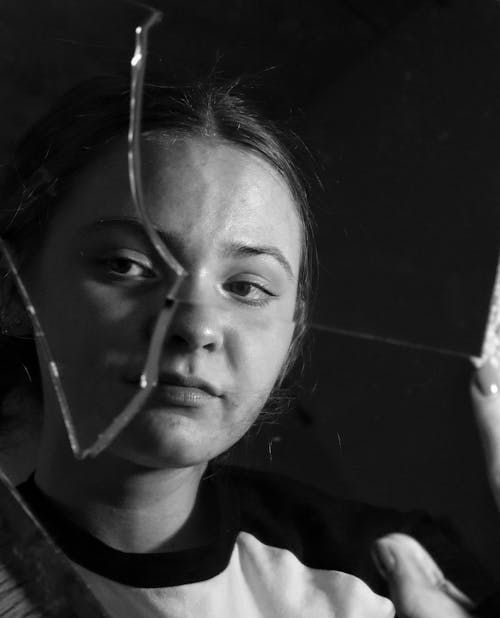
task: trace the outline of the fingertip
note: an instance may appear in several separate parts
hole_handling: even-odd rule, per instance
[[[390,542],[385,538],[375,540],[372,546],[372,555],[377,569],[382,576],[387,580],[391,574],[396,570],[396,557],[390,546]]]
[[[403,533],[391,533],[377,540],[374,544],[377,557],[382,564],[381,574],[387,579],[393,579],[408,578],[423,583],[435,585],[444,579],[443,574],[434,560],[423,546],[414,538]]]
[[[491,398],[497,398],[500,393],[500,366],[498,360],[495,358],[487,358],[476,370],[472,382],[472,390],[482,397]]]

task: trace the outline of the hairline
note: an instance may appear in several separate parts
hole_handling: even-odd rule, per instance
[[[184,139],[200,139],[200,140],[234,148],[245,154],[250,154],[255,157],[261,162],[266,163],[273,173],[285,186],[294,205],[296,214],[300,223],[300,246],[301,250],[300,261],[302,263],[306,256],[308,236],[306,228],[307,224],[303,215],[303,210],[300,205],[301,199],[296,193],[289,179],[284,171],[280,169],[272,159],[259,149],[248,144],[244,144],[221,134],[217,129],[204,130],[204,127],[180,128],[168,130],[160,127],[154,127],[142,132],[141,135],[147,142],[163,144],[169,140]]]

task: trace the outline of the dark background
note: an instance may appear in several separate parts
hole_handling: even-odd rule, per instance
[[[150,71],[168,81],[186,81],[213,71],[223,76],[251,75],[258,85],[254,92],[268,113],[299,133],[308,145],[322,186],[313,184],[311,200],[315,212],[320,263],[318,297],[314,319],[337,334],[313,331],[310,358],[297,408],[286,414],[278,425],[265,425],[241,445],[234,457],[243,463],[283,470],[329,490],[372,502],[406,508],[420,508],[452,518],[472,548],[492,570],[500,567],[500,520],[490,496],[468,396],[471,367],[468,356],[479,354],[500,243],[499,173],[500,167],[500,6],[493,0],[405,1],[237,1],[156,0],[151,3],[164,11],[164,20],[151,37]],[[126,72],[133,47],[133,28],[147,12],[120,2],[4,0],[0,8],[0,105],[3,121],[0,139],[1,165],[15,140],[67,87],[97,73]],[[413,345],[389,345],[383,338]],[[376,335],[375,341],[357,335]]]

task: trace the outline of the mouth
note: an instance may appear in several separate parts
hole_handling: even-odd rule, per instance
[[[154,397],[158,402],[164,405],[170,405],[184,407],[199,407],[215,399],[214,395],[209,394],[206,390],[194,387],[181,386],[167,383],[159,383],[156,389],[156,393]]]
[[[207,381],[195,376],[188,376],[172,373],[161,373],[154,391],[153,399],[162,405],[170,405],[184,407],[198,407],[223,396],[221,391],[214,385]],[[131,382],[138,386],[140,385],[140,379],[136,379]]]
[[[220,397],[221,395],[220,390],[214,385],[207,381],[195,376],[188,376],[172,373],[165,373],[161,372],[159,377],[158,384],[162,387],[177,387],[200,392],[212,397]]]

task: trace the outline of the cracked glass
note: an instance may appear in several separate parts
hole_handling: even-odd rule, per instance
[[[414,128],[409,118],[401,143],[395,144],[396,131],[385,126],[385,134],[366,138],[366,156],[352,151],[364,143],[363,128],[387,123],[391,110],[384,116],[384,105],[376,97],[392,96],[391,105],[400,110],[391,86],[379,82],[374,104],[381,118],[370,117],[367,96],[373,86],[366,74],[400,74],[385,50],[362,56],[379,32],[392,26],[387,14],[371,22],[357,19],[341,8],[328,15],[330,28],[340,14],[350,35],[336,33],[340,47],[354,63],[342,67],[338,59],[322,65],[324,83],[310,82],[310,99],[306,99],[307,83],[295,97],[293,105],[307,109],[300,121],[303,134],[321,158],[326,181],[314,197],[317,206],[320,286],[316,309],[307,326],[326,337],[347,336],[461,357],[480,357],[484,350],[484,334],[488,318],[498,255],[498,232],[491,231],[480,254],[468,261],[438,255],[429,259],[417,244],[412,245],[415,255],[409,258],[404,245],[408,226],[404,218],[413,199],[425,198],[419,185],[413,188],[401,210],[384,229],[391,208],[401,197],[404,181],[379,183],[385,169],[372,170],[370,156],[386,157],[386,163],[394,162],[398,149],[411,151]],[[185,63],[203,64],[203,52],[210,48],[213,63],[215,31],[212,17],[194,2],[190,17],[199,24],[198,50],[191,53],[174,28],[182,21],[177,3],[158,9],[134,2],[109,2],[105,11],[91,2],[82,13],[85,36],[73,37],[63,18],[49,35],[58,50],[49,63],[51,77],[61,76],[61,91],[96,72],[87,66],[88,55],[109,55],[109,66],[130,64],[130,89],[126,171],[131,202],[140,229],[141,241],[154,257],[162,288],[146,354],[134,364],[130,394],[117,396],[114,404],[89,418],[71,413],[76,404],[66,395],[65,376],[72,373],[71,359],[57,359],[21,268],[6,238],[0,244],[4,259],[32,323],[34,335],[60,407],[73,452],[79,458],[98,455],[140,411],[157,388],[162,355],[168,343],[169,326],[176,313],[200,301],[184,295],[189,274],[152,222],[143,186],[142,103],[148,51],[155,66],[173,66],[183,50]],[[311,40],[316,23],[297,24],[292,10],[286,19],[272,15],[281,28],[277,41],[268,33],[264,17],[243,6],[240,15],[228,14],[221,28],[236,34],[242,23],[258,24],[244,43],[256,45],[255,32],[263,33],[270,59],[257,58],[266,67],[275,57],[282,63],[276,72],[276,87],[291,92],[292,62],[285,64],[280,45],[292,41],[294,33],[301,29],[303,40]],[[221,313],[231,312],[230,320],[251,329],[256,337],[265,337],[269,319],[282,324],[285,331],[293,324],[293,316],[276,313],[261,315],[214,298],[211,307]],[[303,77],[307,61],[319,65],[331,33],[325,25],[316,50],[310,51],[299,40],[292,54]],[[230,38],[216,65],[230,70],[241,60],[241,71],[253,68],[247,54]],[[468,234],[453,237],[452,255],[459,253],[475,230],[467,205],[461,212]],[[418,15],[412,22],[404,22],[400,41],[389,40],[388,47],[400,45],[412,51],[411,34],[420,28]],[[389,188],[385,197],[376,196],[383,209],[376,212],[361,207],[370,200],[370,192]],[[119,21],[123,33],[108,41],[108,31],[116,16],[125,11],[129,19]],[[72,75],[61,53],[70,49],[82,58]],[[419,74],[408,67],[402,78],[409,87],[403,93],[411,103],[411,89]],[[439,238],[424,225],[421,230],[423,244],[430,240],[439,248]],[[499,217],[488,204],[479,223],[495,222]],[[65,3],[64,16],[81,14],[81,3]],[[490,313],[488,342],[496,335],[495,313]],[[90,385],[82,381],[81,389],[106,389],[105,383]],[[450,136],[445,131],[436,137],[444,149]],[[437,276],[430,281],[428,265],[437,262]],[[440,231],[451,223],[444,218],[435,224]],[[170,38],[171,44],[161,48],[160,37]],[[359,185],[353,178],[354,171],[366,180]],[[393,261],[398,249],[403,256],[398,264]],[[159,33],[154,46],[149,42],[155,31]],[[359,124],[352,123],[352,115],[358,114]],[[3,9],[8,24],[8,2]],[[357,38],[363,43],[357,47],[351,42]],[[102,220],[101,229],[106,230],[109,222]],[[341,119],[350,114],[351,125]],[[234,60],[228,51],[237,49]],[[52,8],[57,14],[60,9],[56,3]],[[23,29],[22,21],[13,28]]]

